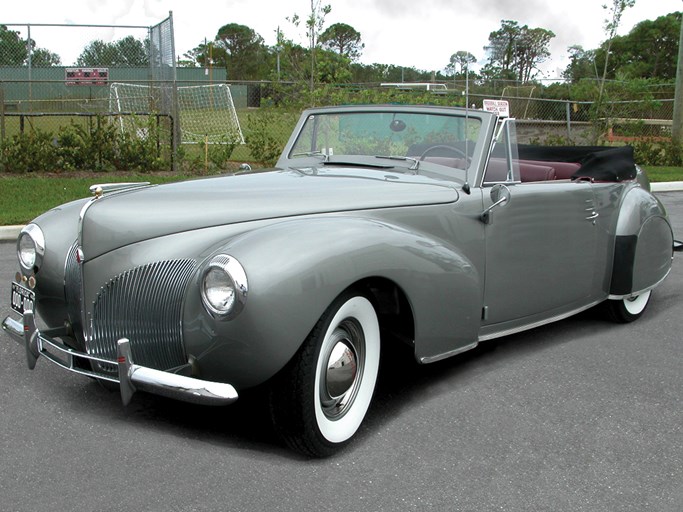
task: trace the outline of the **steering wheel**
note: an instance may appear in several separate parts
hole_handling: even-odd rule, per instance
[[[431,146],[424,151],[419,157],[419,161],[424,161],[428,154],[438,149],[444,149],[450,151],[454,153],[458,156],[463,158],[468,166],[469,164],[469,158],[466,153],[462,150],[456,147],[449,145],[441,144]]]

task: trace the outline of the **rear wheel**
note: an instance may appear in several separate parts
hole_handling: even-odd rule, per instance
[[[380,357],[380,345],[379,324],[375,310],[368,298],[358,293],[349,292],[341,295],[324,313],[294,358],[271,385],[270,400],[271,416],[276,430],[290,447],[309,455],[318,457],[330,455],[345,445],[357,431],[367,412],[375,389]]]
[[[639,318],[645,310],[649,302],[651,291],[646,292],[627,298],[611,300],[606,301],[605,305],[609,318],[614,321],[620,323],[629,323]]]

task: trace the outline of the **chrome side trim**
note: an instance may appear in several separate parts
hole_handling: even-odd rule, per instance
[[[624,295],[618,295],[610,294],[607,299],[614,300],[618,300],[630,298],[635,296],[640,295],[655,288],[664,281],[671,271],[670,267],[665,276],[661,278],[658,282],[651,286],[641,290]]]
[[[64,327],[42,332],[36,328],[33,312],[27,311],[23,318],[23,324],[8,316],[2,323],[2,327],[17,341],[25,345],[28,365],[30,369],[34,368],[37,360],[42,356],[58,366],[71,372],[97,379],[120,384],[122,401],[125,406],[129,403],[134,393],[139,390],[183,401],[207,405],[226,405],[238,400],[238,393],[231,384],[202,380],[166,372],[138,365],[132,361],[128,339],[119,340],[117,346],[117,360],[104,359],[74,350],[55,339],[66,334]],[[118,367],[118,376],[114,375],[109,376],[86,369],[92,362]]]
[[[433,356],[424,357],[420,358],[420,363],[427,364],[439,361],[459,354],[468,351],[477,347],[479,342],[475,342],[468,345],[461,347],[457,349]]]
[[[78,228],[78,235],[77,240],[78,248],[82,249],[83,245],[83,233],[84,221],[87,210],[100,198],[96,197],[93,197],[83,205],[79,213]],[[83,258],[87,257],[86,253]],[[81,263],[84,261],[83,259]]]
[[[480,336],[478,337],[479,342],[485,341],[521,332],[539,327],[565,319],[595,306],[604,300],[597,300],[589,304],[565,313],[560,314],[546,319],[534,322],[516,327]]]
[[[84,221],[87,210],[100,198],[94,197],[84,204],[79,213],[78,228],[78,234],[76,244],[76,249],[79,253],[80,259],[78,266],[80,278],[78,294],[80,298],[80,323],[82,330],[84,342],[87,344],[91,338],[92,334],[91,325],[88,323],[86,309],[83,302],[85,295],[85,284],[83,280],[83,275],[82,266],[86,260],[87,256],[83,249],[83,237]]]

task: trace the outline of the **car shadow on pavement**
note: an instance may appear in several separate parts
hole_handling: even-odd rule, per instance
[[[458,393],[459,387],[474,385],[471,381],[500,368],[521,357],[542,351],[610,327],[610,323],[598,318],[592,310],[554,324],[480,344],[477,348],[452,358],[427,365],[419,365],[413,357],[412,348],[399,342],[384,344],[380,373],[373,403],[363,424],[355,439],[344,451],[351,452],[366,443],[372,443],[373,435],[386,423],[402,414],[419,414],[418,405],[427,397],[433,397],[435,393]],[[88,390],[92,401],[67,393],[63,398],[80,414],[95,414],[100,420],[124,422],[149,430],[159,429],[182,438],[229,448],[291,459],[309,460],[289,450],[281,444],[271,425],[265,390],[259,389],[243,394],[237,402],[229,406],[217,407],[196,405],[138,392],[127,407],[121,407],[118,391],[107,390],[93,381]]]

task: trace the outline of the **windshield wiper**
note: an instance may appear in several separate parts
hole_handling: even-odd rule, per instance
[[[322,165],[329,166],[345,166],[362,167],[378,169],[389,169],[395,166],[387,164],[371,163],[360,161],[356,161],[339,159],[335,158],[334,160],[325,160]]]
[[[320,151],[312,151],[310,152],[304,152],[296,153],[291,155],[292,157],[309,156],[318,156],[323,157],[323,161],[327,161],[329,157],[327,154]]]
[[[375,158],[392,160],[413,162],[409,169],[410,170],[418,170],[420,161],[415,158],[403,156],[392,156],[376,155]]]

